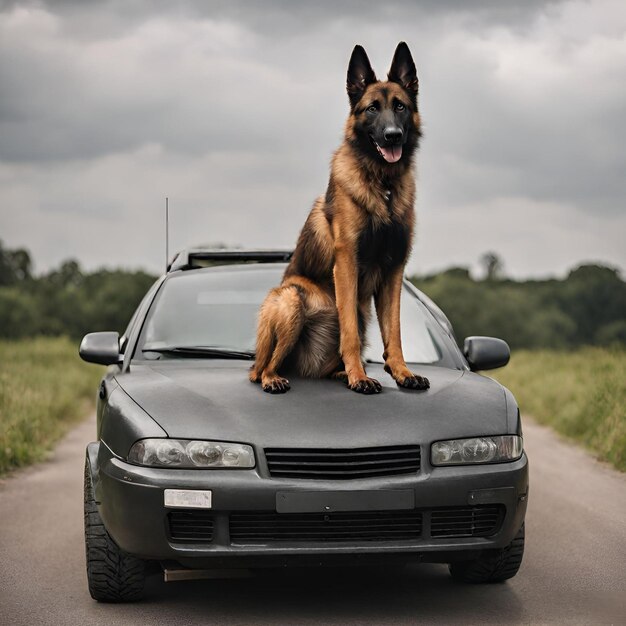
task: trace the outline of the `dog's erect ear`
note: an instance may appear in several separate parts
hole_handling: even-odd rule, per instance
[[[347,75],[347,90],[350,101],[351,107],[353,109],[362,96],[367,86],[377,80],[366,53],[362,46],[356,45],[352,53],[349,64]]]
[[[388,76],[388,80],[400,84],[412,97],[415,103],[418,90],[418,79],[415,65],[409,49],[405,42],[400,42],[396,49]]]

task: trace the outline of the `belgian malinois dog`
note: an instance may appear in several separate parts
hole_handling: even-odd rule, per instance
[[[309,377],[333,377],[345,382],[351,390],[366,394],[378,394],[382,388],[378,381],[367,376],[361,354],[373,296],[384,346],[385,369],[401,388],[421,390],[429,389],[428,379],[410,372],[403,357],[400,329],[400,299],[404,268],[411,249],[414,226],[414,203],[415,193],[414,156],[420,137],[420,118],[417,106],[418,82],[415,65],[407,44],[401,41],[395,52],[387,81],[378,81],[364,49],[358,45],[353,50],[347,73],[347,89],[350,105],[344,140],[333,156],[329,183],[325,195],[317,199],[300,234],[296,247],[280,286],[271,290],[262,305],[259,315],[255,362],[250,372],[250,381],[261,383],[264,392],[283,393],[290,389],[290,382],[277,372],[282,368]]]

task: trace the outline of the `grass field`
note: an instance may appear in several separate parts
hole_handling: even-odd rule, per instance
[[[70,426],[86,414],[94,402],[98,383],[104,368],[82,362],[78,356],[77,343],[65,338],[38,338],[33,340],[11,341],[0,341],[0,476],[10,470],[42,459],[55,442],[67,431]]]
[[[584,445],[599,458],[609,462],[622,471],[626,471],[626,350],[612,350],[589,347],[572,352],[542,351],[514,351],[511,361],[506,367],[487,374],[497,379],[515,394],[523,414],[531,415],[539,422],[550,426],[567,437]]]

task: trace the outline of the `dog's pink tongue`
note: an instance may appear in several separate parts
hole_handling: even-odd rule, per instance
[[[380,147],[381,152],[385,160],[390,163],[394,163],[398,161],[401,157],[402,153],[402,146],[393,146],[389,147]]]

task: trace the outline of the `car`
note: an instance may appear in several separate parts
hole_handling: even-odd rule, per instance
[[[402,296],[401,321],[405,358],[411,368],[430,379],[430,390],[419,392],[402,389],[383,371],[381,336],[372,315],[366,359],[368,374],[380,380],[384,390],[376,396],[353,394],[336,380],[291,378],[292,391],[285,395],[269,395],[247,379],[252,362],[258,309],[268,290],[279,283],[290,253],[282,251],[216,251],[199,249],[182,251],[144,297],[121,338],[116,332],[93,332],[83,338],[79,352],[84,360],[109,366],[99,386],[97,405],[97,440],[87,446],[85,468],[85,534],[89,591],[94,599],[108,603],[140,599],[147,573],[155,566],[163,568],[165,581],[209,577],[214,571],[273,567],[431,562],[448,564],[453,579],[466,582],[499,582],[516,575],[522,561],[528,489],[528,458],[524,451],[519,407],[509,389],[476,372],[506,365],[510,355],[506,342],[490,337],[468,337],[460,350],[448,318],[430,299],[405,279]]]

